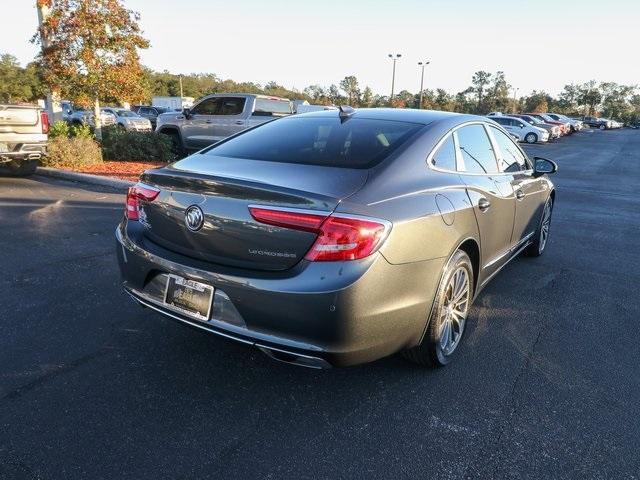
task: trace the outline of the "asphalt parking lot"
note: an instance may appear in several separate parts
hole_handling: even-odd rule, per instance
[[[0,479],[20,479],[375,478],[640,478],[640,291],[640,257],[636,243],[640,228],[640,132],[633,130],[583,132],[551,144],[527,147],[529,152],[557,160],[561,168],[554,179],[558,191],[549,248],[541,259],[519,258],[506,268],[477,299],[457,362],[441,370],[422,370],[395,356],[365,366],[317,371],[276,363],[257,351],[181,326],[134,305],[120,290],[112,234],[123,210],[123,195],[103,188],[44,178],[0,179],[0,253],[2,261],[0,328]]]

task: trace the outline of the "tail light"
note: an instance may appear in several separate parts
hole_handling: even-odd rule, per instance
[[[40,114],[42,133],[44,134],[48,134],[49,130],[49,121],[47,113],[41,110]]]
[[[373,253],[382,245],[391,227],[390,223],[385,221],[355,216],[313,213],[284,209],[275,209],[259,207],[249,207],[252,217],[259,222],[276,226],[315,233],[318,235],[313,245],[304,258],[310,261],[338,261],[355,260],[367,257]]]
[[[141,200],[149,202],[153,201],[159,194],[159,190],[155,188],[138,182],[137,184],[129,188],[126,199],[126,208],[125,213],[128,220],[139,221],[139,207],[140,209],[139,201]]]

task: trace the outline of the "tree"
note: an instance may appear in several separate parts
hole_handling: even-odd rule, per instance
[[[0,57],[0,101],[7,103],[16,102],[24,102],[31,99],[31,89],[28,83],[24,82],[24,71],[20,66],[16,58],[9,54],[2,54]]]
[[[96,139],[101,140],[100,101],[115,99],[122,101],[141,100],[145,95],[142,69],[139,62],[138,49],[148,48],[149,43],[142,35],[138,24],[139,14],[125,8],[119,0],[55,0],[37,0],[42,4],[50,5],[50,12],[31,41],[44,46],[37,59],[41,65],[45,82],[79,104],[87,106],[93,104],[94,110]]]
[[[374,99],[374,96],[372,90],[369,86],[366,86],[362,94],[361,103],[360,101],[361,106],[366,107],[371,107],[373,103]]]
[[[509,93],[510,85],[507,83],[504,72],[498,71],[493,75],[490,89],[488,90],[486,101],[485,101],[487,110],[500,111],[504,112],[508,110],[510,103]]]
[[[473,75],[472,80],[472,91],[475,93],[477,102],[476,105],[476,113],[483,113],[486,109],[483,102],[486,88],[490,84],[491,80],[491,73],[484,71],[478,71]]]
[[[587,116],[588,115],[592,115],[596,113],[598,105],[599,105],[602,99],[602,95],[598,89],[597,84],[595,80],[590,80],[592,81],[587,82],[579,87],[579,91],[578,100],[580,104],[585,106]]]
[[[350,76],[346,76],[340,83],[340,87],[347,95],[347,99],[348,105],[352,106],[356,103],[359,103],[360,92],[357,78],[352,75]]]

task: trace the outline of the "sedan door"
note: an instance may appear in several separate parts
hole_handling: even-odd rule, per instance
[[[494,141],[499,170],[510,180],[515,197],[515,215],[513,231],[511,241],[511,250],[514,252],[525,246],[535,233],[541,213],[543,204],[548,194],[548,184],[541,179],[533,177],[533,170],[530,163],[525,154],[508,136],[495,127],[491,127],[490,131]]]
[[[515,211],[515,197],[510,178],[499,174],[496,156],[493,145],[483,124],[478,123],[464,126],[455,132],[456,141],[460,152],[458,170],[467,187],[467,192],[474,209],[481,237],[481,271],[479,277],[480,282],[484,282],[504,264],[509,258]]]
[[[181,128],[183,141],[186,148],[192,150],[199,150],[218,141],[220,137],[219,129],[216,120],[221,104],[221,98],[216,97],[206,98],[192,108],[188,118],[185,117]]]

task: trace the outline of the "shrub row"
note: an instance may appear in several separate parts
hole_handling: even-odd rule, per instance
[[[96,142],[91,128],[86,125],[74,125],[70,126],[65,122],[59,121],[51,126],[49,134],[49,144],[47,157],[41,161],[42,165],[61,168],[76,168],[101,162],[104,160],[130,161],[147,161],[170,162],[176,159],[171,140],[167,136],[151,132],[130,132],[119,129],[115,126],[103,127],[103,136],[101,145]]]

